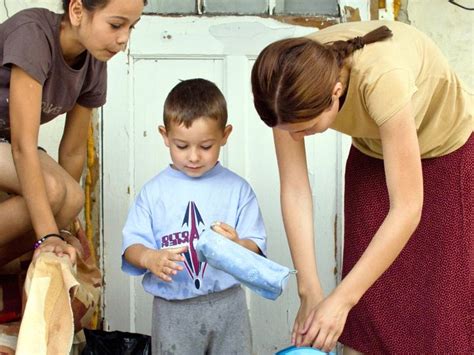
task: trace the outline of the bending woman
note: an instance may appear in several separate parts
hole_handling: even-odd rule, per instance
[[[462,85],[439,50],[429,38],[412,27],[398,22],[371,21],[335,25],[307,37],[281,40],[266,47],[259,56],[252,71],[252,84],[255,106],[261,118],[273,131],[280,176],[282,212],[293,262],[298,272],[298,290],[301,302],[293,328],[292,341],[298,345],[309,345],[326,350],[333,348],[339,338],[346,350],[370,353],[453,353],[471,353],[473,305],[473,184],[474,154],[472,94]],[[353,143],[347,163],[345,181],[345,226],[343,280],[328,296],[324,297],[317,275],[313,239],[312,203],[303,137],[323,132],[329,128],[351,135]]]
[[[33,8],[19,12],[0,25],[0,190],[9,194],[10,198],[0,203],[0,264],[4,264],[38,245],[42,251],[53,251],[60,255],[64,253],[75,259],[75,249],[63,242],[60,231],[76,217],[83,205],[84,197],[79,182],[85,161],[87,137],[92,109],[106,103],[106,62],[125,47],[132,29],[139,19],[146,0],[63,0],[64,15],[54,13],[45,9]],[[37,148],[39,126],[67,112],[63,135],[59,147],[59,164],[42,150]]]

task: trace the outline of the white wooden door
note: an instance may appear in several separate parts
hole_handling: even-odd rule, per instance
[[[131,278],[120,271],[121,231],[131,202],[142,185],[170,162],[169,154],[157,130],[157,126],[162,123],[163,102],[170,89],[181,79],[200,77],[214,81],[222,90],[228,101],[229,121],[235,128],[221,156],[221,163],[248,180],[257,194],[266,224],[268,239],[268,256],[279,263],[292,266],[281,218],[279,199],[279,181],[271,131],[259,119],[253,107],[250,84],[250,71],[256,57],[266,44],[282,38],[305,34],[314,30],[280,23],[273,20],[254,17],[165,18],[157,16],[144,16],[134,32],[128,53],[113,59],[109,65],[109,86],[108,101],[103,110],[103,263],[105,278],[104,316],[110,330],[123,330],[149,334],[151,327],[151,296],[143,292],[140,278]],[[341,218],[337,218],[341,209],[341,169],[348,144],[341,144],[341,137],[332,131],[306,140],[310,175],[315,205],[314,220],[317,227],[317,252],[319,272],[326,292],[330,291],[336,283],[340,245]],[[274,303],[247,292],[253,331],[255,354],[269,354],[288,344],[292,323],[298,307],[294,276],[283,295]]]

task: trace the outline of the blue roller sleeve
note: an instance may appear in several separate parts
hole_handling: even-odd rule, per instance
[[[199,261],[206,262],[213,267],[221,270],[231,275],[253,291],[263,297],[269,299],[274,300],[280,296],[287,283],[290,273],[296,273],[286,267],[272,261],[245,248],[213,231],[209,229],[201,234],[196,245]]]

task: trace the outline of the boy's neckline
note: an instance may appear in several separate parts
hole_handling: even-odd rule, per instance
[[[220,173],[224,168],[220,163],[221,162],[217,161],[214,167],[202,175],[198,177],[192,177],[187,175],[181,171],[176,169],[171,165],[173,164],[169,164],[167,168],[169,174],[176,177],[184,179],[193,181],[207,178],[212,177]]]

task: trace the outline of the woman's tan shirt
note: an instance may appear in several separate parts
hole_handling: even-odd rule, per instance
[[[361,36],[384,24],[392,30],[393,38],[367,45],[363,48],[354,52],[345,101],[332,128],[353,137],[353,144],[362,152],[373,157],[382,158],[382,149],[378,127],[391,118],[411,100],[413,108],[422,158],[438,157],[454,151],[465,143],[473,131],[473,93],[459,79],[450,67],[446,59],[431,39],[413,27],[399,22],[383,21],[368,21],[341,24],[330,27],[307,36],[322,43],[338,40],[346,40],[357,36]]]

